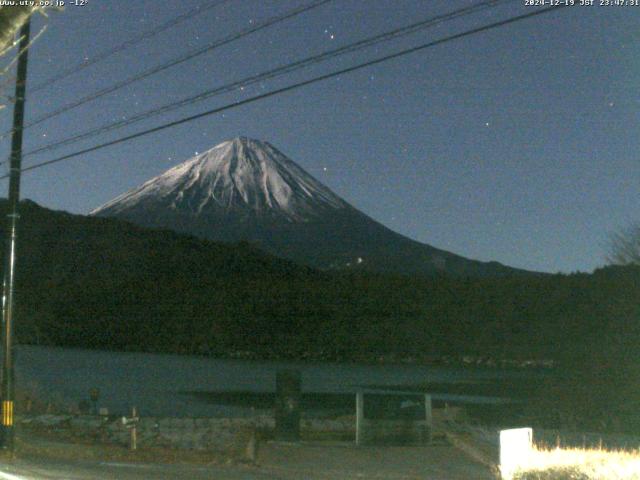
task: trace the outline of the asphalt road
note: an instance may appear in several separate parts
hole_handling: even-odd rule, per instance
[[[0,464],[0,480],[151,480],[243,480],[278,480],[282,477],[253,470],[249,467],[192,466],[186,465],[164,465],[105,462],[94,463],[86,462],[40,461],[18,461]]]
[[[9,462],[0,460],[0,480],[202,480],[206,479],[225,480],[451,480],[491,480],[495,478],[488,469],[473,460],[457,449],[443,443],[425,447],[356,447],[351,444],[292,444],[269,442],[261,446],[258,458],[258,466],[232,465],[227,466],[211,465],[132,463],[128,462],[48,459],[42,457],[22,458]]]

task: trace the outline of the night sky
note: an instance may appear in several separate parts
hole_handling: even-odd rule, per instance
[[[494,260],[516,267],[549,272],[589,271],[604,264],[609,233],[640,219],[640,122],[640,6],[595,6],[567,8],[459,40],[86,155],[24,174],[22,196],[49,208],[85,214],[124,191],[225,140],[240,135],[269,141],[351,204],[387,226],[411,238],[476,260]],[[326,5],[153,76],[25,131],[25,151],[258,72],[372,35],[478,2],[455,0],[335,0]],[[27,122],[85,95],[306,2],[282,0],[232,0],[28,96]],[[87,6],[68,6],[64,12],[35,17],[32,32],[48,27],[30,50],[28,85],[34,85],[201,4],[212,3],[204,0],[88,0]],[[217,97],[53,152],[24,157],[25,166],[382,55],[532,10],[519,0],[509,4],[324,63],[294,74]],[[11,107],[0,111],[2,132],[10,128]],[[13,94],[10,74],[3,77],[4,94]],[[4,139],[1,156],[7,159],[9,141]]]

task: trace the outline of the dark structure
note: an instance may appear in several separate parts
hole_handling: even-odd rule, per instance
[[[390,445],[427,444],[431,443],[432,435],[432,412],[431,395],[417,392],[385,391],[381,390],[365,391],[356,392],[356,445],[379,444]]]
[[[299,371],[279,371],[276,376],[275,428],[275,440],[296,442],[300,440],[300,420],[301,414],[300,410],[301,390],[301,375]]]

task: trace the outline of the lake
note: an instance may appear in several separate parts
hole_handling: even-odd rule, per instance
[[[204,416],[246,415],[251,411],[246,408],[211,401],[218,394],[229,394],[235,392],[251,392],[255,394],[274,393],[276,372],[285,369],[295,369],[301,372],[303,392],[350,395],[362,388],[409,388],[418,385],[438,385],[441,392],[443,385],[489,384],[510,379],[524,379],[540,375],[535,372],[483,368],[441,367],[414,365],[376,365],[216,359],[203,357],[162,354],[116,352],[23,345],[16,347],[16,380],[18,389],[34,390],[41,399],[74,406],[81,400],[87,399],[90,388],[98,388],[100,392],[99,406],[108,408],[110,413],[125,414],[135,405],[143,416]],[[436,400],[452,402],[493,403],[502,400],[489,394],[478,395],[439,393],[437,389],[433,396]]]

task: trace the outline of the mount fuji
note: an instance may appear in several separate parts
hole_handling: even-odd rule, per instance
[[[247,241],[272,254],[321,269],[353,269],[404,274],[425,274],[446,273],[455,275],[482,276],[506,275],[524,272],[493,262],[482,262],[468,259],[407,238],[389,229],[347,203],[269,143],[242,137],[224,142],[129,191],[91,212],[93,216],[116,217],[144,227],[165,228],[216,241],[230,242]]]

